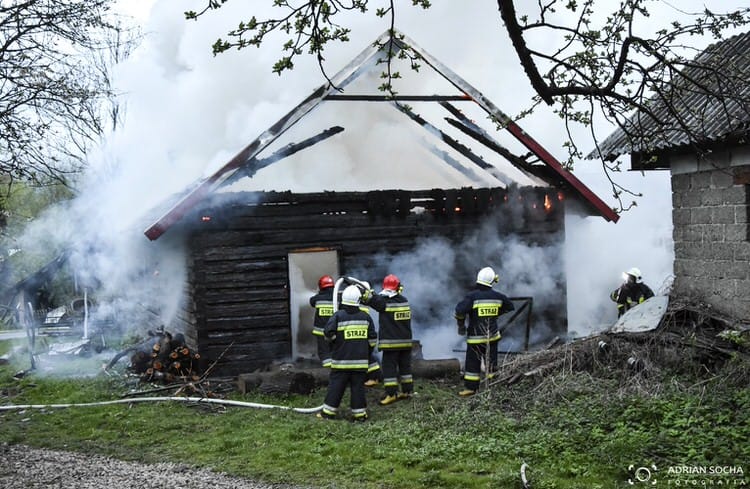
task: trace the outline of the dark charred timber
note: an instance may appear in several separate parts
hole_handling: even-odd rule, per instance
[[[430,96],[416,95],[399,95],[395,96],[377,95],[347,95],[333,94],[325,97],[324,100],[341,101],[357,101],[380,102],[391,102],[395,101],[414,102],[433,102],[456,101],[472,101],[471,97],[465,94],[459,95],[434,95]]]
[[[334,126],[310,138],[304,140],[298,143],[291,143],[275,152],[267,158],[259,159],[254,157],[246,161],[244,165],[223,182],[221,186],[225,186],[235,182],[240,178],[251,177],[258,171],[286,157],[294,154],[343,131],[344,127]]]
[[[271,363],[290,358],[292,353],[288,256],[290,252],[327,250],[338,252],[341,274],[360,266],[379,253],[395,254],[412,250],[421,239],[438,238],[457,244],[490,219],[497,225],[499,236],[512,234],[530,244],[546,244],[559,242],[563,229],[564,203],[557,200],[557,190],[524,187],[511,189],[495,188],[432,189],[423,191],[321,192],[308,194],[241,192],[231,196],[217,195],[188,219],[195,223],[187,233],[189,273],[181,312],[183,332],[213,367],[210,375],[231,376],[266,369]],[[451,375],[459,369],[450,361],[440,369],[427,362],[422,376]],[[560,327],[553,334],[564,333],[565,319],[558,314],[565,305],[564,292],[558,304],[552,304]],[[547,319],[547,311],[535,308],[534,315]],[[554,201],[552,210],[543,210],[545,199]],[[211,216],[207,223],[199,216]]]
[[[398,104],[394,104],[397,109],[418,124],[431,132],[439,134],[441,139],[447,144],[476,165],[485,170],[493,169],[494,167],[479,156],[475,154],[467,147],[453,138],[449,136],[417,114],[403,106]]]
[[[318,388],[328,384],[330,369],[323,368],[299,369],[293,367],[265,372],[259,372],[240,374],[237,380],[238,389],[242,394],[255,390],[265,394],[274,394],[278,395],[297,394],[308,395]]]
[[[532,166],[524,159],[514,154],[494,140],[485,130],[475,124],[456,108],[447,103],[441,103],[441,105],[458,119],[445,118],[446,121],[466,134],[472,137],[500,155],[521,169],[534,174]]]
[[[460,363],[458,359],[434,359],[430,360],[422,359],[412,359],[412,373],[415,378],[429,379],[444,378],[449,378],[451,377],[458,378],[460,374]]]

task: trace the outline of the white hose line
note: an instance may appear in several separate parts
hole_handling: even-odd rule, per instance
[[[344,276],[346,277],[341,277],[335,282],[333,294],[333,309],[334,313],[338,311],[339,307],[338,300],[338,294],[341,283],[345,281],[350,284],[355,284],[359,286],[364,289],[371,290],[370,285],[366,282],[355,278],[350,276]]]
[[[335,313],[337,312],[339,308],[338,300],[339,294],[338,296],[340,284],[346,279],[344,277],[340,277],[335,283],[333,293],[333,312]]]
[[[133,398],[87,403],[53,404],[42,404],[10,405],[0,406],[0,411],[22,410],[29,409],[50,409],[76,407],[83,407],[102,406],[118,404],[129,404],[141,402],[160,402],[169,401],[218,404],[233,406],[266,409],[275,409],[288,410],[299,413],[308,414],[315,413],[321,410],[322,406],[311,408],[297,408],[279,405],[266,404],[238,401],[196,397],[145,397],[143,398]]]

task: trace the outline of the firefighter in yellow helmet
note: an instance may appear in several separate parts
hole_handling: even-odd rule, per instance
[[[500,315],[514,310],[514,305],[507,296],[493,289],[493,284],[497,283],[499,278],[492,268],[486,267],[480,270],[477,275],[475,288],[471,291],[456,305],[455,312],[459,335],[466,335],[466,341],[467,345],[464,369],[464,389],[459,392],[461,397],[474,395],[478,389],[481,377],[481,363],[483,359],[489,357],[486,367],[488,376],[494,375],[497,368],[497,362],[498,344],[501,338],[501,333],[498,328],[498,319]],[[465,321],[468,316],[469,323],[467,328]]]
[[[644,283],[640,269],[634,267],[623,273],[623,282],[621,286],[616,289],[610,294],[610,299],[617,303],[618,317],[622,316],[626,311],[650,298],[654,296],[653,290]]]

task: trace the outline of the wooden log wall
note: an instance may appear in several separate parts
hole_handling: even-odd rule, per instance
[[[275,361],[290,358],[291,342],[287,256],[291,251],[319,247],[339,250],[342,273],[346,273],[347,265],[378,252],[394,253],[412,249],[418,237],[439,236],[458,241],[500,206],[508,205],[511,199],[528,200],[520,216],[517,211],[509,212],[503,225],[507,232],[520,234],[530,241],[546,241],[563,229],[564,211],[555,189],[522,188],[509,192],[503,189],[482,189],[434,190],[422,192],[392,191],[299,194],[283,193],[248,193],[217,196],[206,206],[186,219],[190,251],[189,257],[191,306],[188,316],[193,322],[183,333],[196,342],[199,352],[211,362],[218,360],[211,374],[219,376],[233,376],[254,371]],[[543,210],[545,195],[556,202],[551,212]]]

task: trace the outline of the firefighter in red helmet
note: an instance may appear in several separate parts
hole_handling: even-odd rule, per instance
[[[413,382],[411,362],[412,339],[411,322],[411,311],[407,298],[402,295],[403,288],[400,281],[396,275],[390,274],[384,278],[381,292],[366,298],[366,303],[379,313],[379,337],[378,346],[382,356],[382,365],[385,394],[380,401],[380,405],[388,405],[400,399],[405,399],[411,396],[413,392]]]
[[[309,300],[310,305],[314,308],[315,312],[312,334],[316,336],[317,342],[317,353],[323,367],[330,367],[331,361],[330,343],[324,339],[324,329],[325,325],[334,312],[333,301],[334,279],[329,275],[322,275],[318,281],[318,293],[312,296]]]

